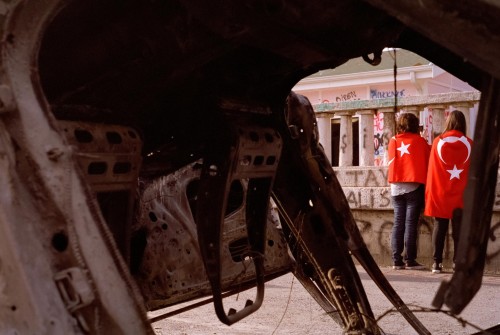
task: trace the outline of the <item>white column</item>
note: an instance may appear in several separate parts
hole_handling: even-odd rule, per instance
[[[385,155],[384,156],[384,165],[387,165],[387,160],[388,156],[387,155],[388,145],[390,140],[395,134],[396,125],[395,118],[395,113],[393,109],[391,108],[386,108],[388,109],[384,109],[378,110],[383,113],[384,126],[383,129],[383,143]]]
[[[323,147],[326,155],[329,161],[332,161],[332,145],[331,122],[331,118],[330,114],[323,114],[323,113],[316,116],[319,134],[319,141]]]
[[[443,105],[433,105],[431,106],[432,110],[432,132],[431,136],[432,140],[433,141],[435,137],[439,135],[443,132],[445,124],[445,106]]]
[[[352,132],[352,114],[349,112],[340,112],[335,114],[341,116],[340,128],[339,151],[339,166],[342,167],[348,166],[352,166],[353,162],[353,155]]]
[[[359,119],[359,166],[374,166],[374,110],[364,110],[362,111],[358,111]]]

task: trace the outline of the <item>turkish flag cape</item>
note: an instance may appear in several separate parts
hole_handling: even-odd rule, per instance
[[[467,178],[470,165],[470,157],[473,141],[458,130],[451,130],[437,137],[433,142],[429,163],[425,195],[425,207],[424,214],[428,216],[451,219],[453,210],[457,208],[463,208],[463,193],[467,182]]]
[[[418,134],[406,132],[408,133],[401,133],[391,138],[388,147],[388,183],[409,182],[415,182],[425,184],[427,176],[427,170],[430,152],[430,147],[423,137]]]

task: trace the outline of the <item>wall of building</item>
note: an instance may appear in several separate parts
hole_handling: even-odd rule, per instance
[[[317,90],[294,90],[300,94],[306,96],[313,105],[323,103],[335,103],[348,101],[365,100],[389,98],[394,97],[394,83],[382,83],[384,84],[379,84],[359,86],[328,88]],[[397,84],[397,97],[420,95],[416,86],[408,82],[406,82]]]
[[[391,231],[394,220],[389,187],[387,180],[387,167],[345,167],[334,169],[341,184],[358,226],[371,253],[380,266],[392,266],[390,242]],[[489,241],[487,251],[487,258],[485,272],[493,274],[500,274],[500,179],[497,178],[496,194]],[[418,244],[418,261],[430,268],[432,264],[432,247],[431,240],[433,224],[432,218],[421,215],[419,227]],[[446,241],[444,255],[444,267],[451,270],[453,254],[453,241],[451,237],[451,227]]]

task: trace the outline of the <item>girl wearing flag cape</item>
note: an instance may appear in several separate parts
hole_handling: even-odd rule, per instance
[[[396,127],[397,134],[389,140],[388,151],[388,181],[391,187],[391,198],[394,209],[394,223],[391,234],[391,244],[393,265],[394,269],[422,269],[425,267],[416,261],[417,255],[417,236],[420,214],[424,206],[424,185],[426,181],[430,147],[423,137],[419,134],[419,122],[418,117],[410,113],[404,113],[399,116]],[[401,255],[406,248],[406,255]]]
[[[470,162],[470,158],[473,141],[466,136],[466,121],[463,113],[457,110],[453,110],[446,119],[445,128],[442,134],[434,139],[430,156],[425,195],[425,215],[434,217],[434,227],[432,236],[433,254],[434,263],[432,267],[432,273],[440,273],[442,268],[444,244],[450,220],[452,221],[452,235],[454,243],[454,250],[456,250],[460,220],[452,218],[454,209],[463,208],[463,193],[466,185]]]

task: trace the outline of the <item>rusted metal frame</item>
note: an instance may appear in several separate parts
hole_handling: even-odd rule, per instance
[[[18,197],[18,203],[34,203],[40,216],[34,216],[29,224],[33,230],[42,232],[44,250],[35,257],[50,264],[53,273],[52,284],[44,278],[36,278],[45,287],[57,287],[61,296],[59,302],[64,300],[67,310],[79,321],[81,329],[76,328],[73,319],[70,324],[71,330],[64,328],[67,316],[60,312],[59,332],[71,333],[84,331],[99,334],[102,330],[119,332],[127,327],[138,334],[153,334],[137,290],[96,205],[93,195],[76,165],[74,154],[58,128],[42,91],[35,65],[41,36],[54,15],[65,5],[65,1],[51,0],[42,2],[18,1],[11,4],[5,23],[2,40],[7,42],[2,44],[1,55],[3,76],[1,82],[4,92],[11,96],[2,116],[9,134],[16,146],[19,162],[24,168],[17,167],[15,172],[23,188],[32,190],[28,196]],[[58,309],[43,303],[38,303],[31,306],[41,318]],[[50,237],[67,239],[67,245],[54,252],[55,246]],[[25,284],[27,293],[37,291],[36,284],[32,281]],[[117,302],[125,307],[119,311],[113,308]],[[27,328],[36,325],[36,318],[33,324],[22,324]],[[38,296],[31,293],[30,300],[35,301]],[[99,252],[101,257],[97,261],[93,256]],[[69,293],[74,294],[73,298],[65,299]],[[109,291],[110,280],[115,287]]]
[[[348,248],[348,236],[342,223],[345,212],[350,213],[346,200],[343,207],[344,212],[335,210],[334,206],[326,201],[323,193],[326,179],[323,169],[324,165],[319,162],[325,155],[318,155],[318,135],[313,108],[309,102],[292,93],[288,98],[288,104],[283,133],[286,148],[273,192],[277,204],[281,205],[281,216],[290,218],[284,221],[284,228],[291,234],[284,234],[288,239],[292,253],[297,260],[299,266],[309,268],[304,271],[314,282],[325,296],[327,301],[338,309],[345,332],[352,333],[378,334],[373,314]],[[338,184],[339,195],[343,193]]]
[[[485,84],[482,92],[476,126],[467,186],[464,192],[464,207],[462,213],[456,209],[457,219],[461,219],[458,245],[455,254],[455,271],[450,281],[442,283],[433,301],[433,305],[439,309],[444,302],[453,314],[459,314],[469,303],[481,287],[486,258],[486,254],[489,237],[499,163],[500,143],[500,80],[491,77]]]
[[[306,172],[292,172],[296,179],[298,174],[304,175],[306,179],[304,183],[314,195],[317,201],[312,201],[315,208],[323,207],[328,209],[330,216],[334,220],[330,224],[339,226],[336,230],[341,239],[345,239],[350,252],[354,255],[381,290],[415,329],[420,334],[431,334],[427,330],[408,308],[400,298],[389,283],[370,254],[355,223],[341,187],[336,178],[333,170],[317,140],[317,131],[312,107],[302,106],[301,112],[299,107],[295,106],[297,110],[293,111],[296,115],[290,114],[286,117],[291,131],[292,143],[295,136],[296,144],[301,143],[302,148],[296,151],[290,149],[285,152],[293,152],[295,156],[302,149],[302,155],[293,159],[301,161],[296,166],[301,166]],[[292,203],[285,192],[281,194],[277,193],[276,197],[286,199],[288,203],[284,203],[283,210],[297,211]],[[354,282],[358,289],[357,293],[361,299],[367,299],[360,282]],[[300,135],[305,133],[310,133],[311,139],[310,145],[312,149],[307,149],[307,141]],[[288,213],[284,218],[293,233],[293,220],[287,219]],[[276,191],[287,182],[278,179]],[[296,241],[302,242],[304,234],[301,230],[302,236],[296,237]],[[314,248],[314,244],[305,242],[310,248]],[[302,225],[300,229],[304,229],[308,225]],[[318,259],[320,263],[329,261]],[[363,307],[371,311],[369,305]],[[357,271],[348,267],[348,271]],[[301,210],[307,210],[303,206]],[[302,103],[309,104],[303,101]]]
[[[270,193],[279,160],[281,149],[281,140],[276,132],[271,128],[267,128],[245,117],[241,119],[237,112],[226,117],[216,126],[219,130],[219,136],[207,144],[208,149],[203,159],[203,163],[198,194],[196,217],[200,249],[213,293],[215,310],[218,317],[223,323],[230,325],[253,313],[261,306],[264,296],[265,275],[264,270],[264,254],[266,242],[266,227]],[[223,290],[221,282],[221,246],[224,217],[230,186],[233,180],[248,179],[248,187],[246,201],[246,220],[249,248],[248,256],[253,262],[255,269],[255,284],[257,292],[255,301],[247,300],[244,308],[238,311],[231,308],[226,315],[223,303]],[[261,152],[265,155],[256,155]]]

